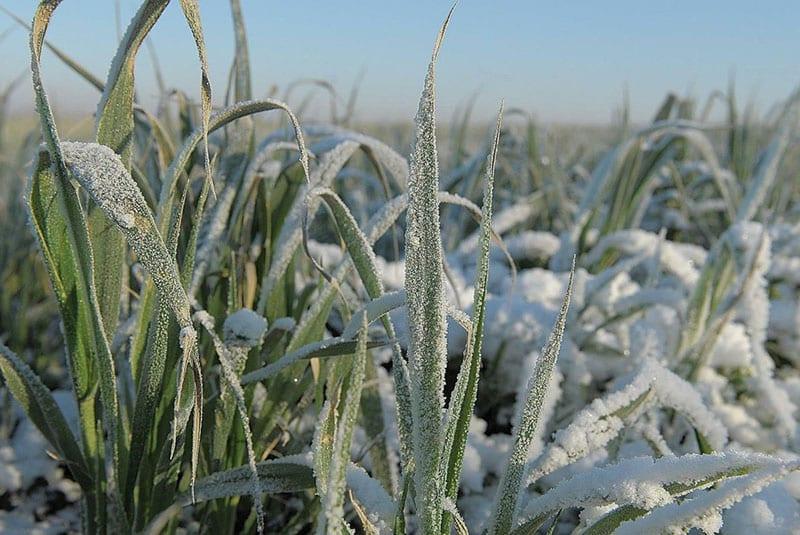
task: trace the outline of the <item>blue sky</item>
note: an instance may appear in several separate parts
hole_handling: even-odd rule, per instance
[[[800,82],[800,2],[794,1],[587,1],[460,0],[439,60],[439,118],[445,119],[475,96],[477,119],[493,116],[501,97],[510,106],[526,108],[544,122],[603,123],[611,119],[627,86],[634,120],[643,121],[650,117],[668,90],[704,98],[715,89],[725,89],[732,74],[742,100],[754,99],[761,112],[786,95]],[[256,96],[265,95],[273,84],[283,89],[295,79],[314,78],[330,80],[345,96],[363,71],[356,114],[363,120],[409,120],[413,117],[432,43],[451,2],[443,0],[362,1],[348,0],[301,1],[241,0],[247,23]],[[55,15],[48,38],[103,79],[117,44],[114,0],[64,0]],[[158,23],[151,36],[168,84],[196,95],[199,76],[195,50],[176,0]],[[200,0],[213,80],[218,96],[222,96],[233,51],[233,37],[227,0]],[[92,111],[99,95],[50,56],[45,62],[45,83],[59,110]],[[28,68],[27,33],[17,28],[0,43],[0,83],[4,84]],[[137,72],[138,91],[146,104],[155,94],[155,82],[147,52],[144,48]],[[36,3],[31,0],[0,0],[1,4],[28,20]],[[22,84],[12,101],[15,111],[23,113],[32,108],[28,83]],[[119,0],[123,28],[138,6],[137,0]],[[0,31],[13,23],[0,12]]]

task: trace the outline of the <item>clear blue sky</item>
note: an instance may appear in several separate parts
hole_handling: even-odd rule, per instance
[[[741,99],[753,98],[762,112],[800,83],[800,1],[602,1],[460,0],[439,60],[439,118],[444,119],[475,95],[478,119],[490,117],[503,97],[509,106],[523,107],[544,121],[604,123],[621,104],[624,87],[628,87],[634,120],[647,120],[668,90],[704,97],[715,89],[725,89],[732,73]],[[272,84],[282,88],[300,78],[325,78],[346,95],[361,71],[365,71],[357,109],[359,119],[408,120],[412,119],[429,55],[439,25],[450,6],[449,0],[411,0],[383,1],[327,0],[309,1],[241,0],[247,23],[256,96],[265,94]],[[55,15],[48,38],[103,79],[117,44],[114,0],[64,0]],[[195,49],[175,0],[151,33],[167,83],[196,95],[199,77]],[[227,0],[200,0],[214,86],[222,96],[233,49],[233,37]],[[45,84],[60,110],[92,111],[98,97],[95,91],[50,57],[45,62]],[[28,67],[27,33],[19,28],[0,43],[0,83],[4,84]],[[145,48],[137,72],[137,87],[145,102],[155,94],[155,81]],[[0,0],[1,4],[28,20],[33,13],[34,0]],[[32,109],[28,81],[16,93],[13,102],[16,112]],[[139,4],[137,0],[120,0],[123,29]],[[0,31],[13,23],[0,13]]]

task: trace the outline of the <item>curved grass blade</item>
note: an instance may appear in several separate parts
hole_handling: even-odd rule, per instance
[[[393,345],[393,372],[397,401],[397,415],[400,436],[409,437],[400,441],[401,465],[410,468],[412,456],[410,410],[406,411],[401,407],[410,407],[410,382],[407,366],[399,348]],[[369,248],[381,237],[385,234],[408,206],[408,195],[401,194],[387,202],[370,220],[367,226],[366,243]],[[332,301],[338,288],[343,282],[353,263],[349,258],[337,267],[332,277],[334,282],[324,289],[322,294],[309,311],[304,314],[296,331],[301,334],[322,317],[325,306]],[[405,291],[400,291],[374,300],[368,304],[367,308],[374,308],[375,318],[406,303]],[[377,278],[374,283],[365,282],[365,286],[381,285],[375,266],[365,262],[359,269],[360,276],[366,281]],[[471,203],[459,201],[447,192],[439,192],[437,196],[440,203],[452,202],[477,213],[480,220],[481,210]],[[359,231],[352,217],[348,218],[345,213],[340,213],[338,223],[342,227],[351,227],[347,232],[356,235]],[[357,325],[352,322],[345,328],[341,338],[350,339],[354,337],[357,331]],[[363,240],[353,238],[347,247],[363,247]],[[355,253],[359,257],[369,258],[369,251]],[[281,370],[291,362],[287,362],[281,365]],[[269,376],[275,375],[270,368]],[[387,333],[395,331],[393,327]],[[384,322],[391,320],[385,317]],[[337,201],[331,197],[332,203]],[[262,368],[265,373],[268,368]]]
[[[254,155],[249,162],[240,182],[232,181],[226,183],[209,217],[205,227],[205,231],[197,249],[196,258],[196,266],[192,272],[192,279],[189,289],[190,296],[195,297],[208,270],[216,256],[216,251],[223,237],[228,230],[232,221],[238,221],[246,204],[257,178],[264,177],[264,190],[270,193],[282,169],[281,163],[270,159],[277,150],[298,150],[298,146],[294,143],[284,142],[276,142],[268,145]],[[232,206],[236,199],[236,207]]]
[[[357,142],[365,148],[365,152],[370,159],[379,162],[393,177],[396,187],[402,191],[406,189],[409,171],[407,160],[394,149],[385,143],[373,137],[337,126],[325,124],[313,124],[306,127],[306,131],[311,135],[325,137],[329,137],[335,142],[339,143],[346,140],[351,140]]]
[[[267,494],[296,492],[314,488],[313,470],[308,465],[305,457],[297,459],[290,456],[278,459],[263,461],[256,465],[260,492]],[[250,494],[252,490],[252,482],[251,469],[248,465],[216,473],[199,479],[195,485],[194,497],[185,495],[178,502],[184,506],[209,500],[242,495]]]
[[[81,297],[88,299],[84,285],[83,266],[79,257],[74,254],[72,224],[67,210],[68,202],[77,202],[73,190],[62,188],[61,183],[54,175],[49,152],[41,152],[32,175],[27,195],[27,200],[31,226],[35,233],[59,308],[66,347],[67,363],[80,418],[81,440],[86,457],[91,469],[91,483],[99,487],[86,490],[87,509],[86,514],[87,526],[93,529],[97,527],[98,515],[104,507],[98,481],[102,480],[103,451],[101,430],[97,429],[95,409],[98,366],[92,357],[96,354],[93,321],[101,319],[92,315],[94,308],[77,306]],[[79,208],[71,212],[85,229],[83,214]]]
[[[300,153],[300,163],[303,168],[305,176],[309,176],[308,165],[308,154],[306,150],[302,132],[298,121],[287,105],[282,102],[272,99],[263,99],[238,103],[219,112],[210,118],[208,128],[199,128],[185,141],[183,146],[173,160],[168,171],[165,176],[160,194],[158,215],[160,230],[165,231],[169,222],[179,177],[184,171],[197,146],[207,135],[237,119],[265,111],[276,110],[281,110],[286,113],[294,130]]]
[[[131,170],[134,133],[134,75],[136,56],[141,45],[170,0],[148,0],[140,7],[123,37],[111,66],[97,112],[96,139],[98,143],[108,146],[121,157],[125,169]],[[107,337],[112,338],[117,325],[122,284],[125,247],[122,234],[103,214],[97,207],[89,206],[88,224],[97,268],[94,274],[100,306]]]
[[[180,0],[180,4],[195,41],[201,68],[201,99],[204,154],[204,164],[206,175],[206,180],[213,193],[213,186],[208,141],[208,134],[212,103],[212,95],[206,50],[201,21],[199,7],[197,0]]]
[[[615,504],[621,506],[605,516],[590,527],[587,533],[611,533],[622,521],[640,516],[652,509],[672,502],[677,498],[725,480],[773,468],[782,464],[781,460],[764,455],[732,451],[709,455],[690,454],[679,457],[664,457],[657,459],[642,457],[624,459],[613,465],[601,466],[565,479],[545,494],[531,499],[525,510],[525,515],[531,518],[519,525],[532,527],[543,522],[549,516],[562,509]]]
[[[121,431],[114,365],[104,327],[104,322],[95,286],[94,254],[85,216],[66,167],[52,111],[41,79],[40,62],[43,43],[50,19],[61,0],[44,0],[39,5],[34,16],[30,40],[32,80],[37,111],[40,119],[43,137],[48,150],[52,173],[45,170],[42,156],[33,177],[29,197],[31,212],[43,250],[47,239],[53,237],[49,230],[64,232],[58,239],[57,253],[47,245],[54,254],[44,254],[53,287],[56,292],[66,326],[79,329],[72,350],[88,350],[87,361],[97,365],[102,403],[102,421],[111,445],[111,470],[108,476],[108,493],[114,506],[110,520],[116,528],[125,529],[127,524],[118,489],[125,446]],[[93,399],[78,397],[79,411],[81,411],[84,446],[97,474],[94,480],[95,489],[91,496],[87,496],[87,521],[92,529],[105,529],[105,500],[103,448],[101,435],[96,431]],[[89,367],[74,352],[71,359],[81,372]],[[46,205],[36,206],[37,201],[46,200],[36,196],[40,191],[49,194]],[[75,303],[67,300],[68,296],[80,303],[78,318],[73,324]],[[52,226],[41,219],[36,220],[38,215],[52,221]],[[57,208],[51,211],[53,199]],[[115,296],[118,306],[119,292]],[[76,396],[84,393],[76,390]]]
[[[626,425],[633,422],[650,403],[657,402],[662,406],[676,410],[687,418],[704,442],[714,449],[722,449],[727,441],[727,431],[703,403],[699,393],[690,384],[656,362],[648,358],[631,381],[623,387],[590,404],[576,414],[570,424],[556,433],[554,440],[536,460],[528,472],[528,484],[533,484],[542,477],[564,466],[582,459],[594,451],[605,446],[618,435]]]
[[[119,156],[105,145],[79,142],[63,142],[61,145],[65,162],[72,175],[90,195],[92,199],[125,234],[143,264],[149,271],[155,284],[171,308],[182,328],[191,326],[190,305],[180,280],[175,262],[171,260],[165,244],[157,230],[151,213],[141,192]]]
[[[134,103],[134,73],[136,56],[142,43],[168,4],[170,0],[147,0],[137,11],[120,44],[112,64],[101,100],[98,105],[97,124],[97,141],[108,146],[120,155],[126,168],[130,168],[134,121],[133,109]]]
[[[780,162],[789,145],[793,130],[793,122],[797,121],[797,103],[791,101],[786,112],[786,118],[780,126],[779,130],[766,149],[759,162],[758,166],[744,197],[737,210],[735,222],[740,222],[752,220],[757,216],[772,185],[775,182]]]
[[[353,494],[352,490],[348,490],[348,495],[353,508],[357,515],[364,531],[365,535],[380,535],[380,531],[378,527],[374,525],[363,507]]]
[[[195,477],[199,452],[200,430],[202,422],[202,379],[195,331],[191,321],[189,300],[183,288],[177,267],[155,226],[155,222],[143,196],[118,155],[105,145],[75,142],[63,142],[64,160],[72,175],[90,195],[93,200],[109,219],[119,227],[149,273],[163,301],[173,313],[181,329],[180,343],[183,353],[180,366],[176,399],[176,414],[181,402],[181,396],[187,368],[191,363],[193,371],[195,401],[193,406],[192,483]],[[173,445],[178,431],[178,426],[174,427]]]
[[[318,196],[323,198],[333,215],[342,238],[346,245],[351,259],[373,304],[384,296],[384,287],[377,269],[375,255],[369,239],[361,230],[346,205],[331,189],[318,187],[309,192],[309,197]],[[411,413],[410,390],[406,375],[403,371],[405,363],[399,343],[395,341],[391,345],[397,404],[398,433],[401,441],[401,461],[405,467],[409,462],[409,444],[412,434],[412,427],[409,417]],[[391,476],[391,470],[388,464],[385,439],[379,453],[374,461],[383,467],[379,470],[387,476]],[[384,329],[391,340],[396,338],[394,326],[388,315],[381,316]],[[391,479],[385,482],[392,491],[396,486],[396,482]],[[353,325],[352,320],[345,332]]]
[[[455,503],[449,497],[445,497],[444,502],[444,511],[452,518],[457,535],[469,535],[469,531],[464,520],[459,512]],[[449,534],[449,527],[448,532]]]
[[[286,272],[297,249],[303,243],[304,223],[314,217],[319,207],[319,201],[310,200],[300,195],[295,201],[278,237],[275,256],[269,268],[265,273],[262,282],[257,310],[261,313],[265,311],[270,295]],[[307,183],[312,187],[320,186],[324,187],[330,185],[341,169],[352,156],[358,148],[357,143],[350,141],[346,141],[339,144],[325,154],[312,175],[306,174]]]
[[[265,380],[274,376],[281,371],[302,360],[308,360],[314,358],[331,357],[352,354],[355,348],[355,341],[342,338],[341,336],[310,343],[286,354],[278,360],[266,366],[248,373],[241,378],[241,383],[244,387],[249,384]],[[387,341],[369,341],[367,345],[370,349],[386,345]]]
[[[696,526],[709,533],[721,527],[722,519],[720,515],[722,511],[731,507],[746,497],[755,494],[770,484],[799,469],[800,465],[797,461],[787,461],[742,477],[729,479],[715,489],[698,495],[678,503],[671,503],[656,509],[641,518],[625,521],[616,529],[614,533],[627,534],[650,533],[663,532],[668,529],[673,531],[678,530],[687,531]]]

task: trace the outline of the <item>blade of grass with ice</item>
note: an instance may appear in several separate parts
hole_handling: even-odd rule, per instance
[[[291,493],[313,488],[314,483],[313,473],[305,458],[297,460],[289,456],[278,459],[263,461],[256,465],[260,492],[267,494],[286,493]],[[246,495],[252,491],[252,480],[251,469],[248,465],[216,473],[203,477],[196,482],[195,488],[194,503],[226,497]],[[190,505],[193,499],[189,494],[181,498],[180,503],[184,505]]]
[[[727,432],[710,410],[706,408],[700,395],[690,384],[656,362],[648,359],[642,365],[635,375],[625,386],[603,398],[596,399],[588,406],[576,414],[570,424],[556,433],[553,441],[530,467],[527,484],[533,484],[542,477],[564,466],[584,458],[592,452],[604,447],[620,433],[626,424],[632,423],[650,403],[657,402],[663,407],[671,408],[684,415],[693,426],[703,442],[709,445],[712,450],[721,450],[728,441]]]
[[[266,310],[267,304],[272,293],[287,270],[299,246],[303,244],[304,222],[313,219],[319,207],[319,200],[309,199],[300,195],[295,201],[277,239],[276,252],[269,268],[264,274],[261,286],[257,310],[262,313]],[[358,144],[352,141],[344,141],[325,153],[312,175],[305,174],[309,187],[324,187],[329,186],[340,171],[358,148]]]
[[[71,222],[63,215],[66,210],[63,191],[53,175],[49,152],[40,152],[31,179],[27,196],[31,225],[34,230],[60,310],[66,348],[67,363],[74,393],[79,402],[79,411],[82,421],[83,442],[92,463],[96,461],[92,457],[98,453],[92,446],[98,438],[87,436],[95,425],[94,410],[94,387],[96,381],[97,367],[91,357],[94,340],[92,336],[92,318],[86,307],[76,307],[72,305],[73,295],[82,295],[85,291],[82,286],[81,275],[82,266],[72,252],[71,235]]]
[[[446,319],[445,315],[443,259],[438,197],[439,179],[435,124],[435,65],[441,44],[452,12],[452,8],[439,32],[428,69],[416,119],[416,139],[410,165],[410,177],[408,185],[409,206],[407,213],[406,246],[406,284],[410,339],[409,363],[411,381],[412,435],[415,466],[414,474],[419,527],[423,532],[434,533],[440,529],[444,494],[443,482],[441,477],[442,433],[442,419],[444,411],[444,381],[446,358]]]
[[[351,490],[348,490],[348,495],[352,506],[355,512],[358,517],[364,531],[365,535],[380,535],[380,529],[373,524],[364,508],[358,501]]]
[[[323,501],[327,493],[333,449],[337,426],[337,408],[333,403],[334,399],[340,392],[340,388],[335,394],[329,391],[328,397],[324,403],[320,412],[312,443],[314,475],[317,495]]]
[[[163,233],[166,224],[165,217],[170,210],[175,196],[178,179],[184,171],[198,144],[208,135],[237,119],[245,117],[266,111],[281,110],[285,112],[294,130],[300,153],[300,162],[307,177],[308,175],[308,156],[298,120],[286,104],[275,99],[264,99],[241,102],[224,109],[212,116],[209,121],[208,129],[202,128],[196,129],[186,141],[172,162],[163,182],[159,200],[159,226]]]
[[[273,377],[281,371],[300,361],[314,358],[339,356],[351,354],[355,348],[355,341],[336,337],[309,343],[296,350],[289,352],[273,363],[248,373],[241,378],[241,384],[246,385],[264,380]],[[368,349],[384,346],[388,342],[380,341],[368,341]]]
[[[469,535],[469,532],[465,522],[460,514],[454,501],[450,497],[445,497],[444,502],[444,511],[452,518],[455,529],[457,535]]]
[[[794,461],[777,462],[772,466],[749,474],[743,477],[729,479],[715,489],[697,495],[678,503],[671,503],[653,510],[643,517],[623,522],[614,532],[621,534],[657,533],[667,531],[674,532],[678,531],[687,532],[692,528],[699,528],[708,534],[720,530],[722,523],[721,513],[746,497],[757,493],[770,484],[799,469],[800,465],[795,459]]]
[[[503,106],[501,105],[496,125],[492,148],[487,160],[478,256],[478,265],[475,278],[472,319],[472,331],[468,337],[468,344],[450,401],[445,439],[445,451],[446,499],[455,500],[457,496],[469,427],[477,397],[485,314],[485,302],[489,271],[489,257],[491,236],[494,175],[502,121]],[[441,532],[445,535],[450,532],[450,516],[448,512],[444,517]]]
[[[623,522],[645,515],[649,510],[674,502],[678,498],[728,479],[772,469],[783,464],[780,460],[765,455],[731,451],[724,453],[706,455],[690,454],[679,457],[665,457],[658,459],[639,457],[624,459],[613,465],[598,467],[565,479],[545,494],[531,499],[525,510],[525,516],[530,518],[522,522],[512,531],[515,535],[531,532],[551,515],[563,509],[614,504],[620,506],[592,524],[586,532],[593,535],[610,534]]]
[[[401,437],[409,437],[400,441],[401,464],[409,468],[412,455],[411,433],[410,386],[408,368],[399,348],[393,346],[392,372],[394,379],[397,404],[398,431]],[[304,340],[307,332],[325,316],[330,305],[336,294],[337,286],[342,284],[353,262],[348,258],[337,267],[332,276],[334,283],[325,288],[320,297],[304,315],[299,322],[294,340]],[[408,196],[402,193],[386,203],[368,222],[366,236],[370,248],[382,237],[408,207]],[[368,306],[371,321],[376,317],[405,304],[406,292],[400,291],[372,301]],[[291,364],[288,354],[286,358],[248,375],[247,381],[264,379]],[[358,327],[352,323],[345,328],[341,338],[350,339],[354,337]],[[437,196],[440,203],[457,202],[451,194],[440,191]],[[470,203],[458,202],[458,204],[480,214],[481,210]],[[370,273],[375,270],[371,268],[363,272],[363,277],[374,277]],[[361,242],[355,239],[350,245],[356,246]],[[293,341],[289,348],[297,347],[297,342]],[[367,259],[369,252],[359,253]],[[298,361],[301,357],[296,355],[291,357]],[[391,321],[388,317],[383,321]],[[369,268],[366,264],[362,269]],[[344,225],[347,219],[342,219]]]
[[[769,190],[776,179],[780,162],[789,145],[792,134],[797,121],[797,103],[794,98],[787,106],[786,114],[779,127],[778,131],[762,155],[755,173],[748,187],[744,197],[737,210],[735,222],[753,221],[761,209]]]
[[[132,493],[138,472],[142,481],[152,480],[161,472],[162,464],[159,459],[159,447],[145,448],[149,441],[154,417],[159,421],[164,413],[157,414],[161,398],[165,395],[177,397],[177,387],[174,391],[165,383],[164,376],[168,361],[175,363],[180,362],[179,344],[170,344],[171,340],[178,340],[178,331],[169,305],[157,293],[152,277],[146,280],[142,294],[136,339],[146,338],[144,349],[144,358],[134,372],[139,379],[131,440],[131,453],[129,457],[128,491]],[[158,486],[138,485],[138,500],[143,506],[138,508],[137,528],[145,521],[144,512],[148,506],[157,509],[174,498],[175,484]],[[176,256],[181,219],[173,207],[172,219],[175,223],[167,229],[166,246],[172,258]],[[186,272],[191,270],[192,237],[196,228],[196,224],[192,230],[183,264],[182,283],[186,285]],[[207,180],[203,185],[195,209],[195,220],[202,212],[202,203],[208,194],[209,184]],[[179,476],[177,462],[166,468],[172,481],[176,483]],[[160,434],[153,440],[169,443],[168,437]],[[184,188],[180,205],[184,205],[188,188]],[[181,427],[176,418],[172,426]],[[191,404],[191,397],[187,397],[187,403]],[[151,315],[154,321],[148,321]],[[136,355],[132,355],[133,362]]]
[[[103,457],[102,430],[97,427],[96,409],[98,364],[93,357],[97,355],[95,325],[102,330],[102,321],[97,308],[74,306],[82,298],[90,302],[85,283],[94,281],[85,272],[86,255],[75,255],[75,228],[83,230],[84,243],[89,243],[83,216],[72,186],[65,188],[54,175],[49,152],[41,152],[31,178],[27,198],[31,224],[36,236],[59,308],[66,347],[67,365],[78,407],[82,445],[91,470],[91,483],[97,486],[104,475],[102,468],[105,464]],[[96,526],[95,517],[104,507],[102,493],[97,489],[86,489],[86,498],[88,505],[86,513],[92,527]],[[73,205],[73,210],[68,210],[69,203]]]
[[[575,266],[574,259],[568,284],[559,314],[548,341],[536,362],[535,368],[528,385],[528,394],[515,421],[512,449],[498,487],[489,533],[494,534],[508,533],[513,526],[514,516],[517,511],[530,444],[537,431],[537,427],[542,424],[539,419],[541,409],[544,402],[552,373],[558,356],[565,331],[570,299],[572,293]]]
[[[341,236],[346,245],[351,259],[371,299],[378,300],[384,296],[384,288],[377,269],[375,255],[367,237],[361,230],[347,207],[338,195],[330,189],[318,187],[308,193],[309,197],[319,196],[325,201],[334,217]],[[386,452],[385,440],[376,435],[368,437],[372,440],[379,439],[382,445],[373,449],[374,454],[373,462],[384,476],[383,483],[391,490],[397,485],[391,478],[391,471]],[[397,390],[401,392],[397,397],[399,413],[410,410],[408,399],[403,393],[409,388],[402,384]],[[382,315],[381,319],[387,335],[393,341],[396,337],[394,326],[388,315]],[[375,422],[374,430],[383,433],[382,411],[376,410],[364,413],[365,418],[372,416],[373,420],[377,418],[381,422]],[[400,436],[407,440],[410,435],[407,419],[400,416],[398,420]],[[391,344],[393,362],[397,363],[403,358],[398,341]]]
[[[145,331],[147,340],[143,350],[144,354],[141,363],[141,372],[138,377],[136,398],[131,425],[131,442],[128,460],[127,479],[124,491],[126,499],[130,500],[140,471],[146,476],[147,472],[155,469],[155,459],[151,462],[142,462],[153,426],[153,422],[164,388],[164,379],[169,342],[171,317],[170,309],[160,296],[154,294],[155,305],[143,311],[152,310],[153,321]],[[148,494],[151,486],[143,485],[139,489],[141,494]]]
[[[186,20],[193,35],[199,58],[201,69],[201,103],[204,152],[204,164],[206,175],[206,180],[213,193],[213,186],[208,141],[208,134],[212,103],[212,91],[210,81],[206,49],[204,40],[199,7],[197,0],[180,0],[180,4]]]

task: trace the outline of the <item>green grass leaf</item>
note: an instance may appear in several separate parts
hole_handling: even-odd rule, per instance
[[[478,262],[475,278],[472,320],[472,332],[468,333],[468,344],[462,362],[448,408],[448,419],[445,433],[445,468],[443,472],[446,476],[445,490],[446,498],[454,501],[457,497],[469,427],[477,397],[485,314],[485,303],[489,272],[489,257],[490,249],[494,177],[502,120],[503,108],[501,104],[497,120],[492,148],[487,158],[486,175],[479,241]],[[445,514],[441,531],[444,535],[450,532],[449,515]]]
[[[313,472],[303,458],[297,462],[291,457],[286,457],[280,459],[264,461],[257,464],[259,487],[260,492],[267,494],[298,492],[304,490],[314,488],[314,481]],[[215,473],[199,479],[195,485],[194,497],[187,495],[181,496],[180,503],[184,505],[233,496],[247,495],[252,492],[252,480],[251,469],[248,465],[237,468]]]
[[[567,316],[573,285],[575,267],[574,261],[565,295],[556,321],[547,343],[536,362],[534,370],[529,381],[526,398],[514,426],[512,451],[509,456],[498,487],[489,533],[494,534],[508,533],[512,529],[514,518],[518,505],[530,445],[540,425],[540,413],[560,349],[566,326]]]
[[[420,529],[427,533],[437,532],[440,528],[443,506],[444,490],[441,479],[442,431],[442,418],[444,411],[444,381],[446,358],[446,319],[444,289],[443,257],[438,197],[439,177],[435,122],[435,63],[452,12],[452,8],[439,32],[434,47],[416,117],[416,138],[410,164],[410,178],[408,184],[409,207],[407,213],[406,246],[406,285],[410,338],[409,363],[411,385],[412,431],[416,501]]]

